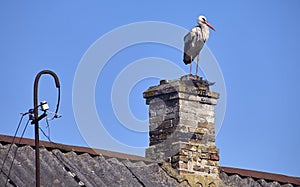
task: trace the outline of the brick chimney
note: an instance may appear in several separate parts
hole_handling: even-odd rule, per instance
[[[177,170],[180,175],[210,177],[212,182],[214,178],[218,178],[219,172],[219,151],[215,145],[214,116],[215,118],[214,107],[219,97],[218,93],[210,91],[208,82],[200,77],[191,75],[187,75],[175,80],[162,80],[159,85],[150,87],[143,93],[147,105],[149,105],[149,126],[150,146],[146,150],[146,157],[153,160],[169,162],[173,168]]]

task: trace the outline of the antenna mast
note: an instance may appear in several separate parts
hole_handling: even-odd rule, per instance
[[[43,70],[36,75],[34,85],[34,119],[31,123],[35,125],[35,151],[36,171],[36,187],[40,187],[40,160],[39,141],[39,121],[45,117],[47,116],[46,111],[49,107],[48,108],[47,102],[42,102],[40,103],[42,104],[38,105],[38,85],[40,77],[44,74],[48,74],[52,76],[54,78],[56,87],[57,87],[59,91],[58,94],[58,101],[57,105],[56,112],[57,113],[59,105],[60,97],[60,85],[58,77],[55,73],[49,70]],[[45,112],[40,116],[38,116],[38,109],[40,105],[43,108],[41,109]]]

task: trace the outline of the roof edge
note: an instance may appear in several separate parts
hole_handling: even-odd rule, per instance
[[[276,181],[280,183],[289,183],[295,185],[300,185],[300,178],[298,177],[286,176],[286,175],[270,173],[266,172],[252,170],[235,168],[229,167],[225,167],[221,166],[220,169],[222,171],[228,174],[232,175],[236,174],[241,176],[244,177],[249,177],[257,179],[263,179],[269,181]]]
[[[148,163],[150,162],[154,162],[154,161],[141,156],[123,153],[121,153],[110,151],[105,150],[86,147],[69,145],[59,143],[51,142],[40,140],[40,147],[44,147],[48,149],[58,149],[62,151],[62,152],[66,152],[73,151],[80,154],[87,153],[93,156],[101,155],[105,157],[112,157],[120,159],[128,159],[134,161],[143,161]],[[0,143],[10,144],[13,143],[17,145],[28,145],[34,148],[35,148],[35,141],[34,139],[26,138],[15,137],[15,140],[13,136],[3,135],[0,134]]]

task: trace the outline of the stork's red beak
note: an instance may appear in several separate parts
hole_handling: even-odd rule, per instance
[[[210,25],[206,20],[205,23],[208,27],[214,31],[216,31],[212,25]]]

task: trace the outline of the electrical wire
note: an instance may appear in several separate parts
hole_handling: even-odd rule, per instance
[[[55,113],[57,114],[58,112],[60,101],[60,87],[58,87],[58,96],[56,109]]]
[[[9,181],[9,177],[13,166],[14,161],[16,157],[19,146],[18,148],[18,145],[13,156],[13,158],[9,169],[8,176],[6,181],[5,186],[7,186],[7,182]],[[19,144],[21,143],[21,139],[22,140],[28,126],[30,120],[28,119],[26,124],[24,128],[18,143]]]
[[[12,184],[14,186],[16,186],[9,178],[12,166],[17,152],[18,146],[14,154],[12,162],[10,167],[9,170],[8,174],[7,175],[4,171],[4,166],[8,157],[9,153],[11,150],[12,146],[15,142],[16,137],[23,120],[24,116],[30,113],[28,112],[25,113],[20,113],[22,114],[18,124],[17,127],[17,128],[13,137],[13,139],[10,145],[3,161],[2,164],[0,172],[4,174],[5,175],[7,179],[6,178],[6,182],[5,185],[6,187],[8,182]],[[24,129],[22,133],[22,135],[20,139],[19,138],[19,143],[17,144],[20,144],[20,140],[21,142],[23,136],[25,132],[27,127],[30,120],[28,120]]]
[[[16,131],[15,132],[13,139],[5,156],[4,160],[3,160],[0,172],[4,173],[4,175],[6,175],[8,179],[8,177],[9,176],[5,174],[3,168],[4,168],[5,163],[8,157],[8,156],[13,144],[14,144],[15,139],[21,124],[23,119],[26,114],[25,112],[24,114],[22,114],[18,124],[17,127]]]
[[[47,135],[44,130],[40,127],[39,128],[43,135],[47,138],[50,143],[56,144],[56,143],[51,141],[50,136]]]
[[[45,119],[47,125],[46,127],[48,130],[48,134],[50,140],[50,127],[48,118]]]
[[[61,117],[58,113],[58,111],[60,103],[60,94],[61,96],[60,91],[60,87],[58,87],[58,91],[57,102],[56,109],[54,113],[54,116],[49,120],[54,120],[52,119],[57,118]]]

